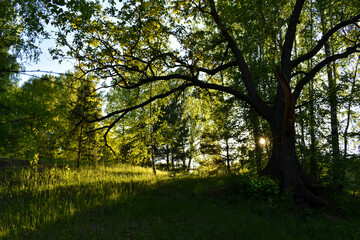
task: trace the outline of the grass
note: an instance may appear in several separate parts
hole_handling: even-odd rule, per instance
[[[5,168],[0,170],[0,239],[146,239],[356,239],[360,239],[359,199],[350,197],[337,200],[338,205],[329,210],[314,210],[306,208],[296,208],[290,203],[279,200],[274,201],[256,200],[238,194],[216,191],[223,186],[229,186],[235,181],[239,181],[240,176],[227,176],[209,177],[187,176],[171,177],[165,172],[159,172],[155,178],[151,169],[124,165],[102,166],[95,168],[85,167],[80,170],[74,170],[67,167],[40,167],[36,170],[29,167],[23,168]]]

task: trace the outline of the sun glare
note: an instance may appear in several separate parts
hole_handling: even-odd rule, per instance
[[[266,143],[266,139],[264,138],[260,138],[259,142],[261,145],[265,145]]]

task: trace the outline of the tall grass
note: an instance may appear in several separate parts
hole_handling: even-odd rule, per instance
[[[331,214],[327,211],[311,210],[306,208],[294,210],[294,206],[289,203],[284,204],[274,201],[244,197],[242,192],[222,192],[222,186],[230,186],[235,182],[244,182],[246,178],[238,176],[202,177],[195,176],[171,177],[166,173],[159,171],[156,177],[152,174],[152,169],[123,165],[88,167],[76,170],[65,167],[39,167],[0,169],[0,239],[356,239],[360,239],[360,219],[352,210],[358,202],[352,200],[337,208],[340,214]]]
[[[0,170],[0,238],[8,236],[11,240],[14,237],[29,234],[45,224],[51,222],[61,219],[71,218],[74,214],[99,206],[103,207],[110,204],[116,200],[122,199],[123,201],[134,196],[137,192],[145,187],[156,183],[161,178],[166,178],[166,174],[159,172],[155,179],[151,169],[144,168],[125,165],[118,165],[110,167],[86,168],[79,170],[72,170],[67,166],[60,168],[55,167],[51,168],[16,168]]]

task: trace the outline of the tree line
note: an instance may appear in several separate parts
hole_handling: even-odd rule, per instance
[[[4,83],[2,94],[2,121],[6,124],[19,124],[19,119],[25,118],[28,130],[21,132],[2,130],[7,134],[30,137],[41,146],[51,138],[45,134],[58,134],[50,130],[36,133],[35,124],[46,126],[52,114],[60,114],[52,101],[47,104],[45,99],[36,100],[24,94],[36,85],[49,86],[64,106],[61,121],[53,121],[54,125],[62,126],[67,132],[74,127],[73,144],[72,157],[80,162],[92,138],[95,145],[88,159],[96,159],[96,152],[110,159],[106,149],[119,161],[125,161],[152,166],[155,172],[160,165],[169,170],[189,170],[195,166],[197,170],[209,173],[240,171],[251,171],[274,178],[281,183],[282,193],[291,192],[297,201],[322,202],[315,187],[316,183],[329,184],[335,191],[358,185],[359,162],[358,157],[358,98],[360,15],[358,1],[305,0],[287,1],[192,1],[146,0],[110,1],[104,4],[99,1],[21,1],[9,1],[14,7],[3,9],[2,43],[7,46],[1,57],[9,60],[1,72]],[[51,50],[55,59],[70,57],[77,60],[77,72],[59,77],[45,76],[51,84],[35,79],[19,87],[11,79],[21,71],[21,64],[15,54],[15,48],[27,58],[36,57],[36,39],[40,36],[47,37],[45,24],[54,25],[59,48]],[[25,92],[19,99],[25,102],[18,105],[26,109],[23,117],[17,108],[11,121],[9,107],[13,104],[8,96],[10,92]],[[46,116],[48,120],[35,121],[30,110],[35,101],[44,108],[37,113]],[[66,92],[65,88],[57,89],[56,82],[71,86],[76,93]],[[9,154],[9,146],[13,147],[17,144],[4,141],[2,152]],[[17,29],[18,37],[9,34],[9,29]],[[72,95],[78,104],[69,104]],[[32,147],[31,154],[42,149]],[[57,150],[65,151],[61,145]]]

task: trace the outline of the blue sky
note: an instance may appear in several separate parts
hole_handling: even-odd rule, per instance
[[[44,74],[47,72],[64,73],[69,70],[73,70],[74,68],[74,61],[67,60],[63,60],[60,64],[58,60],[53,60],[51,55],[49,52],[49,48],[54,48],[56,47],[54,38],[50,38],[52,39],[46,39],[42,41],[39,45],[39,48],[40,46],[42,52],[39,58],[39,59],[38,63],[25,63],[24,66],[27,72],[27,75],[23,74],[20,74],[20,78],[21,80],[20,84],[28,80],[31,76],[28,75],[40,76]],[[34,72],[32,71],[36,71],[39,70],[39,72]]]

